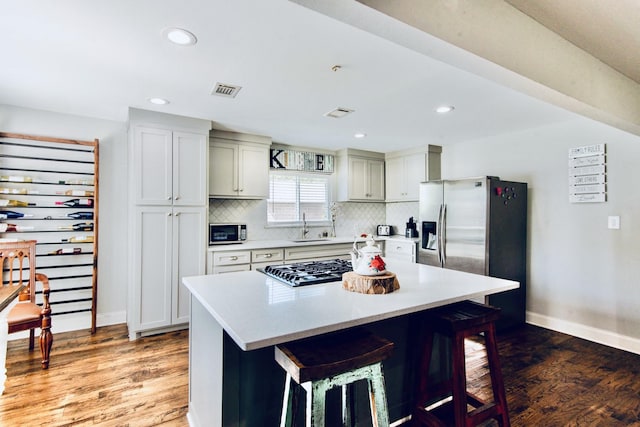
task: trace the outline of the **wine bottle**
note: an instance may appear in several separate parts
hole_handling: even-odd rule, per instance
[[[93,199],[69,199],[71,200],[63,201],[56,201],[55,204],[58,205],[63,205],[69,207],[93,207]]]
[[[0,207],[8,206],[11,207],[22,207],[35,206],[35,203],[29,203],[22,201],[7,199],[0,199]]]
[[[30,214],[25,214],[20,212],[10,211],[3,211],[1,212],[0,213],[0,219],[16,219],[26,217],[31,217],[34,215]]]
[[[17,182],[32,182],[32,178],[28,176],[0,176],[0,181]]]
[[[94,193],[94,191],[86,190],[67,190],[63,192],[57,192],[57,194],[62,194],[72,196],[76,196],[93,197]]]
[[[7,224],[6,232],[19,232],[35,230],[33,226],[24,226],[13,224]]]
[[[93,227],[93,223],[78,223],[68,226],[61,226],[57,228],[60,229],[65,230],[86,231],[93,231],[94,225]]]
[[[87,243],[91,243],[94,241],[94,237],[90,235],[88,236],[83,236],[79,235],[81,236],[73,236],[67,239],[61,239],[62,242]]]
[[[61,248],[54,251],[48,253],[52,255],[72,254],[79,254],[82,252],[81,248]]]
[[[73,212],[75,213],[71,213],[67,214],[67,217],[77,219],[89,219],[89,220],[93,219],[93,212]]]

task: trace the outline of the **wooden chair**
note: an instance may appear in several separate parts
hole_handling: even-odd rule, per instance
[[[18,302],[7,315],[8,333],[30,330],[29,350],[34,351],[34,328],[41,328],[39,342],[42,355],[42,368],[47,369],[49,365],[49,358],[53,340],[53,336],[50,330],[51,326],[51,310],[49,302],[50,289],[48,279],[46,275],[35,272],[36,240],[8,242],[0,242],[0,259],[3,270],[3,286],[24,286],[18,297]],[[36,304],[36,282],[42,282],[43,306]]]

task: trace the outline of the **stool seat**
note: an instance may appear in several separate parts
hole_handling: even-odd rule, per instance
[[[299,384],[309,381],[314,381],[352,370],[384,360],[392,353],[393,343],[362,329],[356,329],[287,343],[276,346],[275,353],[275,359]]]
[[[349,330],[282,344],[275,347],[275,360],[287,373],[281,421],[281,426],[295,426],[299,389],[293,381],[307,391],[306,410],[306,426],[325,426],[325,404],[326,392],[333,387],[342,387],[343,425],[352,425],[351,415],[352,399],[351,387],[355,381],[366,380],[369,388],[372,421],[374,426],[385,427],[389,425],[383,372],[381,362],[389,356],[393,349],[393,343],[362,328],[357,328]]]
[[[510,427],[506,398],[495,336],[495,323],[500,314],[501,309],[470,301],[464,301],[429,310],[425,314],[425,322],[427,329],[425,337],[418,390],[416,394],[416,403],[412,417],[414,426],[445,426],[441,414],[447,412],[443,410],[451,406],[455,427],[469,427],[478,425],[489,419],[496,419],[501,427]],[[486,402],[467,391],[464,338],[484,333],[485,342],[493,395],[493,402]],[[433,347],[433,339],[435,332],[451,339],[451,355],[452,379],[436,386],[427,382]],[[473,407],[473,411],[468,411],[468,405]]]

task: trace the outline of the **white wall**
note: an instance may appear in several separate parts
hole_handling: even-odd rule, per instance
[[[589,119],[579,118],[570,122],[509,135],[462,143],[444,148],[442,158],[442,178],[487,175],[496,175],[502,178],[527,182],[529,186],[528,292],[527,317],[529,322],[621,348],[640,353],[640,290],[637,283],[640,270],[640,242],[638,230],[640,223],[640,192],[637,187],[640,177],[640,138]],[[593,204],[572,204],[568,202],[568,148],[606,142],[607,160],[608,202]],[[607,228],[608,215],[620,215],[622,228],[613,231]]]
[[[98,326],[126,322],[127,266],[127,131],[125,123],[47,112],[4,105],[0,105],[0,131],[73,139],[86,140],[99,139],[100,169],[100,201],[99,205],[100,231],[98,251],[99,260],[98,269]],[[90,328],[90,317],[88,313],[76,315],[67,315],[53,318],[53,332]]]

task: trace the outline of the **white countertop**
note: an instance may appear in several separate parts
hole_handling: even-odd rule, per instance
[[[311,238],[304,240],[248,240],[241,243],[212,245],[208,247],[208,252],[236,251],[262,249],[302,246],[309,246],[335,244],[348,243],[354,243],[354,237],[336,237],[334,238],[329,238],[315,239]],[[407,238],[401,235],[393,235],[391,236],[373,236],[376,241],[392,240],[396,240],[418,242],[419,238]],[[357,242],[365,242],[365,238],[357,238]]]
[[[343,289],[341,282],[336,282],[293,288],[261,273],[252,271],[189,277],[183,278],[183,283],[242,350],[252,350],[307,337],[365,324],[451,303],[517,288],[518,282],[494,278],[395,260],[388,268],[397,275],[401,288],[391,294],[371,295],[350,292]]]

